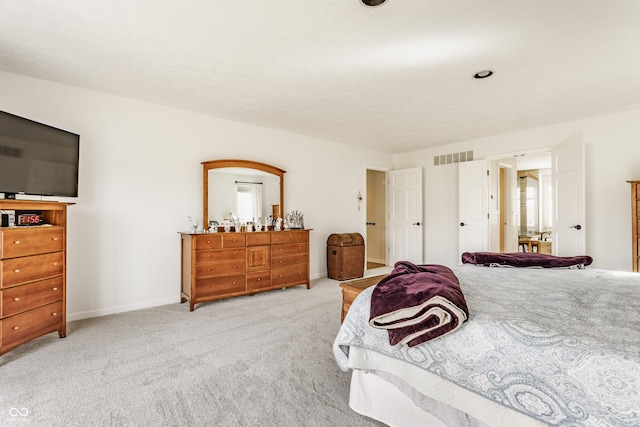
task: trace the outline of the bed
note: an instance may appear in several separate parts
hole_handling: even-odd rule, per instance
[[[469,309],[469,319],[454,332],[412,347],[405,345],[390,346],[388,332],[369,326],[372,287],[361,292],[353,303],[335,339],[333,353],[342,371],[352,371],[350,406],[356,411],[393,426],[544,426],[640,426],[640,275],[587,268],[505,268],[463,264],[452,269],[458,279]]]

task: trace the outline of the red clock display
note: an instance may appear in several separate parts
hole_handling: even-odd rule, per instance
[[[20,225],[39,225],[43,223],[43,219],[42,215],[38,214],[20,214],[18,215],[17,216],[17,224]]]

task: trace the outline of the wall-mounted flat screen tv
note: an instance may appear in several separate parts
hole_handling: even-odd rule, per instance
[[[0,193],[4,193],[5,198],[14,198],[16,194],[22,194],[46,196],[73,197],[78,197],[79,135],[5,112],[0,111]]]

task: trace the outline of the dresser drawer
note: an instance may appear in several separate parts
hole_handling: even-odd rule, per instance
[[[297,254],[280,257],[276,257],[272,258],[272,268],[279,268],[291,266],[298,264],[308,264],[308,256],[307,252],[302,254]]]
[[[271,234],[271,245],[291,243],[292,241],[292,235],[290,232],[286,231],[281,231],[279,232],[275,232]]]
[[[10,288],[0,291],[0,317],[7,317],[44,305],[63,299],[63,281],[62,276],[53,278],[44,280]]]
[[[5,288],[46,278],[56,276],[62,275],[64,270],[64,256],[63,252],[54,253],[11,259],[7,259],[0,261],[0,288]]]
[[[246,246],[254,246],[269,245],[271,241],[270,234],[271,233],[254,232],[250,233],[247,233],[246,238]]]
[[[12,347],[12,344],[17,344],[58,329],[64,323],[63,306],[63,302],[59,301],[41,307],[36,309],[12,316],[1,320],[2,340],[1,347]]]
[[[245,261],[244,258],[240,260],[196,264],[195,268],[196,270],[196,279],[203,277],[207,277],[217,275],[244,274],[246,270]]]
[[[222,249],[222,235],[213,233],[215,234],[198,235],[194,237],[195,241],[195,246],[196,250],[218,249]]]
[[[288,244],[276,245],[272,247],[272,257],[277,257],[293,255],[299,254],[303,254],[307,253],[307,245],[299,243],[292,243]]]
[[[198,279],[196,281],[196,302],[207,300],[208,297],[217,296],[238,292],[242,292],[246,290],[245,281],[245,274],[240,275],[226,276]]]
[[[271,278],[273,288],[274,287],[293,285],[308,283],[307,264],[301,264],[288,268],[281,268],[272,270],[272,274]]]
[[[241,233],[237,234],[231,233],[223,234],[222,243],[222,248],[231,248],[242,247],[246,246],[245,234]]]
[[[242,260],[245,258],[246,252],[244,248],[237,248],[239,249],[223,250],[199,251],[196,252],[196,263],[205,263],[217,261],[221,261]]]
[[[37,254],[62,251],[64,247],[64,227],[50,227],[18,228],[2,229],[0,232],[0,258],[12,258]]]
[[[270,252],[271,246],[253,246],[247,248],[247,271],[255,271],[266,270],[270,269]]]
[[[301,231],[289,231],[288,233],[292,234],[291,235],[291,242],[294,243],[299,243],[308,242],[308,238],[309,232],[300,230]]]
[[[246,285],[247,291],[256,290],[267,289],[271,287],[271,272],[267,270],[253,273],[247,273],[247,283]]]

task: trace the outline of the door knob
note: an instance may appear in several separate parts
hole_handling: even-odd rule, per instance
[[[463,221],[462,223],[461,221],[460,226],[465,226],[466,225]]]
[[[415,222],[417,223],[413,223],[413,225],[419,226],[422,224],[419,222]]]
[[[568,227],[570,228],[574,228],[578,230],[582,230],[580,229],[582,228],[580,224],[572,226]]]

